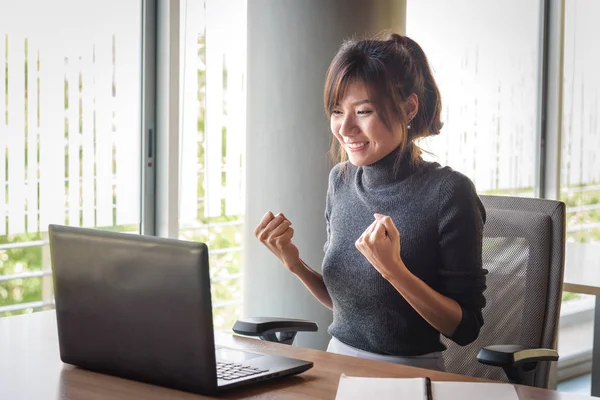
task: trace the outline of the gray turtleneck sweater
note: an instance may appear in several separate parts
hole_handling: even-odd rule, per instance
[[[347,163],[337,164],[330,173],[326,205],[327,237],[323,267],[324,282],[333,302],[333,322],[327,331],[342,342],[359,349],[380,354],[404,356],[413,356],[446,350],[440,339],[440,333],[419,315],[397,291],[366,259],[355,247],[355,241],[372,222],[374,213],[389,215],[400,233],[401,258],[409,270],[436,291],[456,301],[462,307],[462,320],[450,339],[463,346],[476,339],[483,323],[482,309],[485,305],[485,271],[482,267],[482,235],[485,211],[472,183],[468,178],[448,167],[442,167],[437,163],[423,163],[417,167],[410,167],[407,161],[403,159],[397,174],[392,173],[395,156],[393,152],[376,163],[365,167],[357,167]]]

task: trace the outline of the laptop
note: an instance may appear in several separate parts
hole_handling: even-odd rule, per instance
[[[60,355],[62,362],[89,370],[199,394],[213,395],[223,390],[242,386],[273,378],[300,373],[313,367],[312,362],[242,350],[215,345],[210,286],[208,248],[204,243],[57,225],[49,225],[49,233]]]

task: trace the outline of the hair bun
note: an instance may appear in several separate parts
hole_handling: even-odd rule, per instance
[[[404,44],[404,38],[403,36],[396,33],[391,33],[387,38],[388,41],[393,41],[396,43],[401,45]]]

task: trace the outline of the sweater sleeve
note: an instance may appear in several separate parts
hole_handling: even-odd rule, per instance
[[[441,285],[440,292],[444,295],[455,300],[460,306],[462,310],[462,319],[453,334],[447,338],[462,346],[472,343],[478,336],[483,322],[482,310],[486,303],[483,292],[486,288],[486,281],[485,276],[488,272],[482,268],[482,249],[483,227],[486,217],[485,210],[477,194],[473,184],[467,177],[457,172],[452,172],[440,186],[438,217],[439,243],[441,251],[442,264],[440,270]]]

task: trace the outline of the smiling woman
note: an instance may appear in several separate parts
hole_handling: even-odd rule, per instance
[[[438,134],[442,126],[440,119],[441,105],[440,94],[430,69],[426,56],[420,46],[408,37],[392,34],[388,40],[367,40],[356,42],[349,41],[344,44],[332,62],[326,78],[324,98],[325,108],[335,138],[332,142],[331,154],[345,160],[347,154],[354,165],[367,165],[381,158],[395,148],[399,148],[400,152],[408,151],[413,162],[420,160],[421,149],[413,142],[417,139]],[[361,132],[373,135],[370,139],[356,134]]]
[[[424,53],[418,44],[407,37],[394,34],[386,40],[349,41],[343,44],[330,66],[326,80],[324,99],[333,137],[333,154],[340,156],[340,162],[330,171],[325,214],[327,229],[322,275],[310,268],[300,257],[300,251],[292,242],[294,231],[286,215],[266,213],[254,233],[308,289],[325,306],[333,310],[333,321],[328,330],[332,337],[328,351],[433,369],[444,370],[440,333],[462,346],[475,340],[483,323],[482,309],[485,304],[485,272],[482,268],[482,236],[485,211],[472,183],[468,178],[450,168],[424,161],[414,140],[439,133],[442,125],[440,119],[441,99]]]
[[[342,96],[342,100],[337,102],[330,116],[331,131],[354,165],[368,165],[384,156],[392,149],[399,147],[406,148],[406,134],[403,132],[395,136],[378,114],[374,102],[370,101],[371,96],[367,87],[362,81],[357,79],[349,83]],[[413,94],[407,100],[407,105],[410,109],[408,119],[413,118],[418,108],[417,96]],[[398,128],[402,131],[401,124]]]

